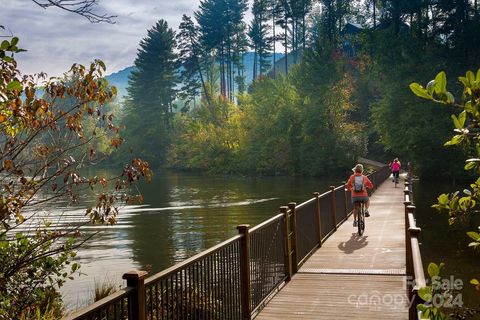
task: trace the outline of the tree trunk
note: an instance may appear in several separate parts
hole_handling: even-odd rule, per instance
[[[224,46],[222,43],[221,50],[220,68],[221,76],[221,95],[224,99],[226,96],[226,88],[225,69],[225,57]]]
[[[257,48],[255,45],[254,50],[254,54],[253,71],[253,80],[256,80],[257,70]]]
[[[275,7],[273,7],[272,10],[272,21],[273,39],[273,55],[272,62],[273,70],[272,70],[274,80],[276,77],[276,70],[275,66],[276,60],[276,46],[275,19],[276,18],[275,11]]]

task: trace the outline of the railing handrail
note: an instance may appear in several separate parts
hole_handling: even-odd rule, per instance
[[[84,308],[67,315],[62,319],[67,320],[71,320],[75,319],[80,316],[87,316],[101,309],[106,305],[108,305],[127,297],[132,293],[135,289],[131,287],[125,287],[103,298]]]
[[[296,208],[297,210],[300,209],[305,206],[311,203],[312,202],[316,201],[316,198],[315,197],[310,199],[306,201],[305,201],[302,203],[298,205],[296,205]],[[329,192],[328,190],[327,194]]]
[[[410,300],[409,319],[414,320],[420,319],[417,307],[422,301],[418,294],[418,290],[426,285],[425,273],[423,267],[420,248],[420,244],[418,238],[421,229],[417,227],[415,217],[415,211],[416,207],[413,204],[413,192],[410,169],[405,184],[404,194],[405,216],[405,234],[406,256],[406,268],[407,280],[411,280],[410,285],[407,282],[407,292]]]
[[[271,218],[259,224],[254,227],[253,227],[248,231],[251,233],[252,233],[272,223],[277,220],[279,220],[283,218],[283,214],[277,214]]]
[[[175,272],[180,269],[184,268],[191,265],[205,257],[212,254],[226,246],[242,238],[242,235],[237,235],[220,243],[197,254],[189,258],[157,273],[145,279],[145,286],[147,286],[154,282]]]

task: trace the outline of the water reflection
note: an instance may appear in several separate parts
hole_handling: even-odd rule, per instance
[[[478,267],[479,254],[468,247],[469,239],[466,234],[467,231],[475,231],[480,224],[480,216],[473,216],[466,221],[461,222],[449,227],[448,219],[448,215],[440,213],[430,206],[436,202],[437,196],[442,193],[446,193],[457,190],[463,190],[462,186],[454,186],[444,183],[421,181],[417,181],[414,185],[414,200],[417,208],[416,213],[417,225],[422,228],[421,239],[421,252],[425,271],[430,262],[445,262],[445,268],[441,275],[448,280],[452,275],[457,279],[461,279],[463,283],[462,295],[465,304],[472,307],[478,307],[478,305],[480,295],[469,282],[474,277],[478,278],[480,274]]]
[[[332,182],[338,185],[341,179],[323,180],[313,178],[277,177],[235,177],[211,176],[166,172],[160,174],[156,174],[152,183],[138,186],[146,200],[143,206],[129,206],[121,209],[118,222],[115,226],[108,227],[90,226],[84,229],[86,233],[101,231],[95,238],[80,249],[78,257],[83,275],[68,283],[62,290],[69,309],[77,308],[86,304],[93,288],[95,280],[106,277],[120,284],[122,274],[133,268],[149,269],[152,274],[166,268],[237,234],[235,226],[245,223],[255,225],[267,219],[278,212],[278,207],[292,201],[301,202],[312,197],[313,191],[325,191]],[[83,216],[81,208],[93,201],[86,196],[79,208],[68,208],[69,221]]]

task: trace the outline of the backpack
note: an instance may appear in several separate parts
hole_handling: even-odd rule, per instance
[[[361,176],[354,176],[353,187],[353,191],[356,192],[363,192],[364,190],[364,180],[363,175],[359,175]]]

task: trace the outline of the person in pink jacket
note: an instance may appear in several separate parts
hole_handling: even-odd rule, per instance
[[[358,164],[352,169],[355,172],[350,176],[346,184],[347,190],[351,191],[352,201],[354,205],[354,217],[353,226],[356,227],[357,225],[357,210],[358,206],[355,206],[355,202],[365,202],[365,207],[366,209],[365,216],[369,217],[370,215],[368,211],[369,205],[369,197],[366,189],[373,189],[373,184],[367,176],[363,175],[363,164]]]
[[[396,157],[390,165],[390,166],[392,173],[393,177],[393,181],[395,181],[396,178],[398,182],[399,177],[399,173],[401,168],[401,164],[397,157]]]

